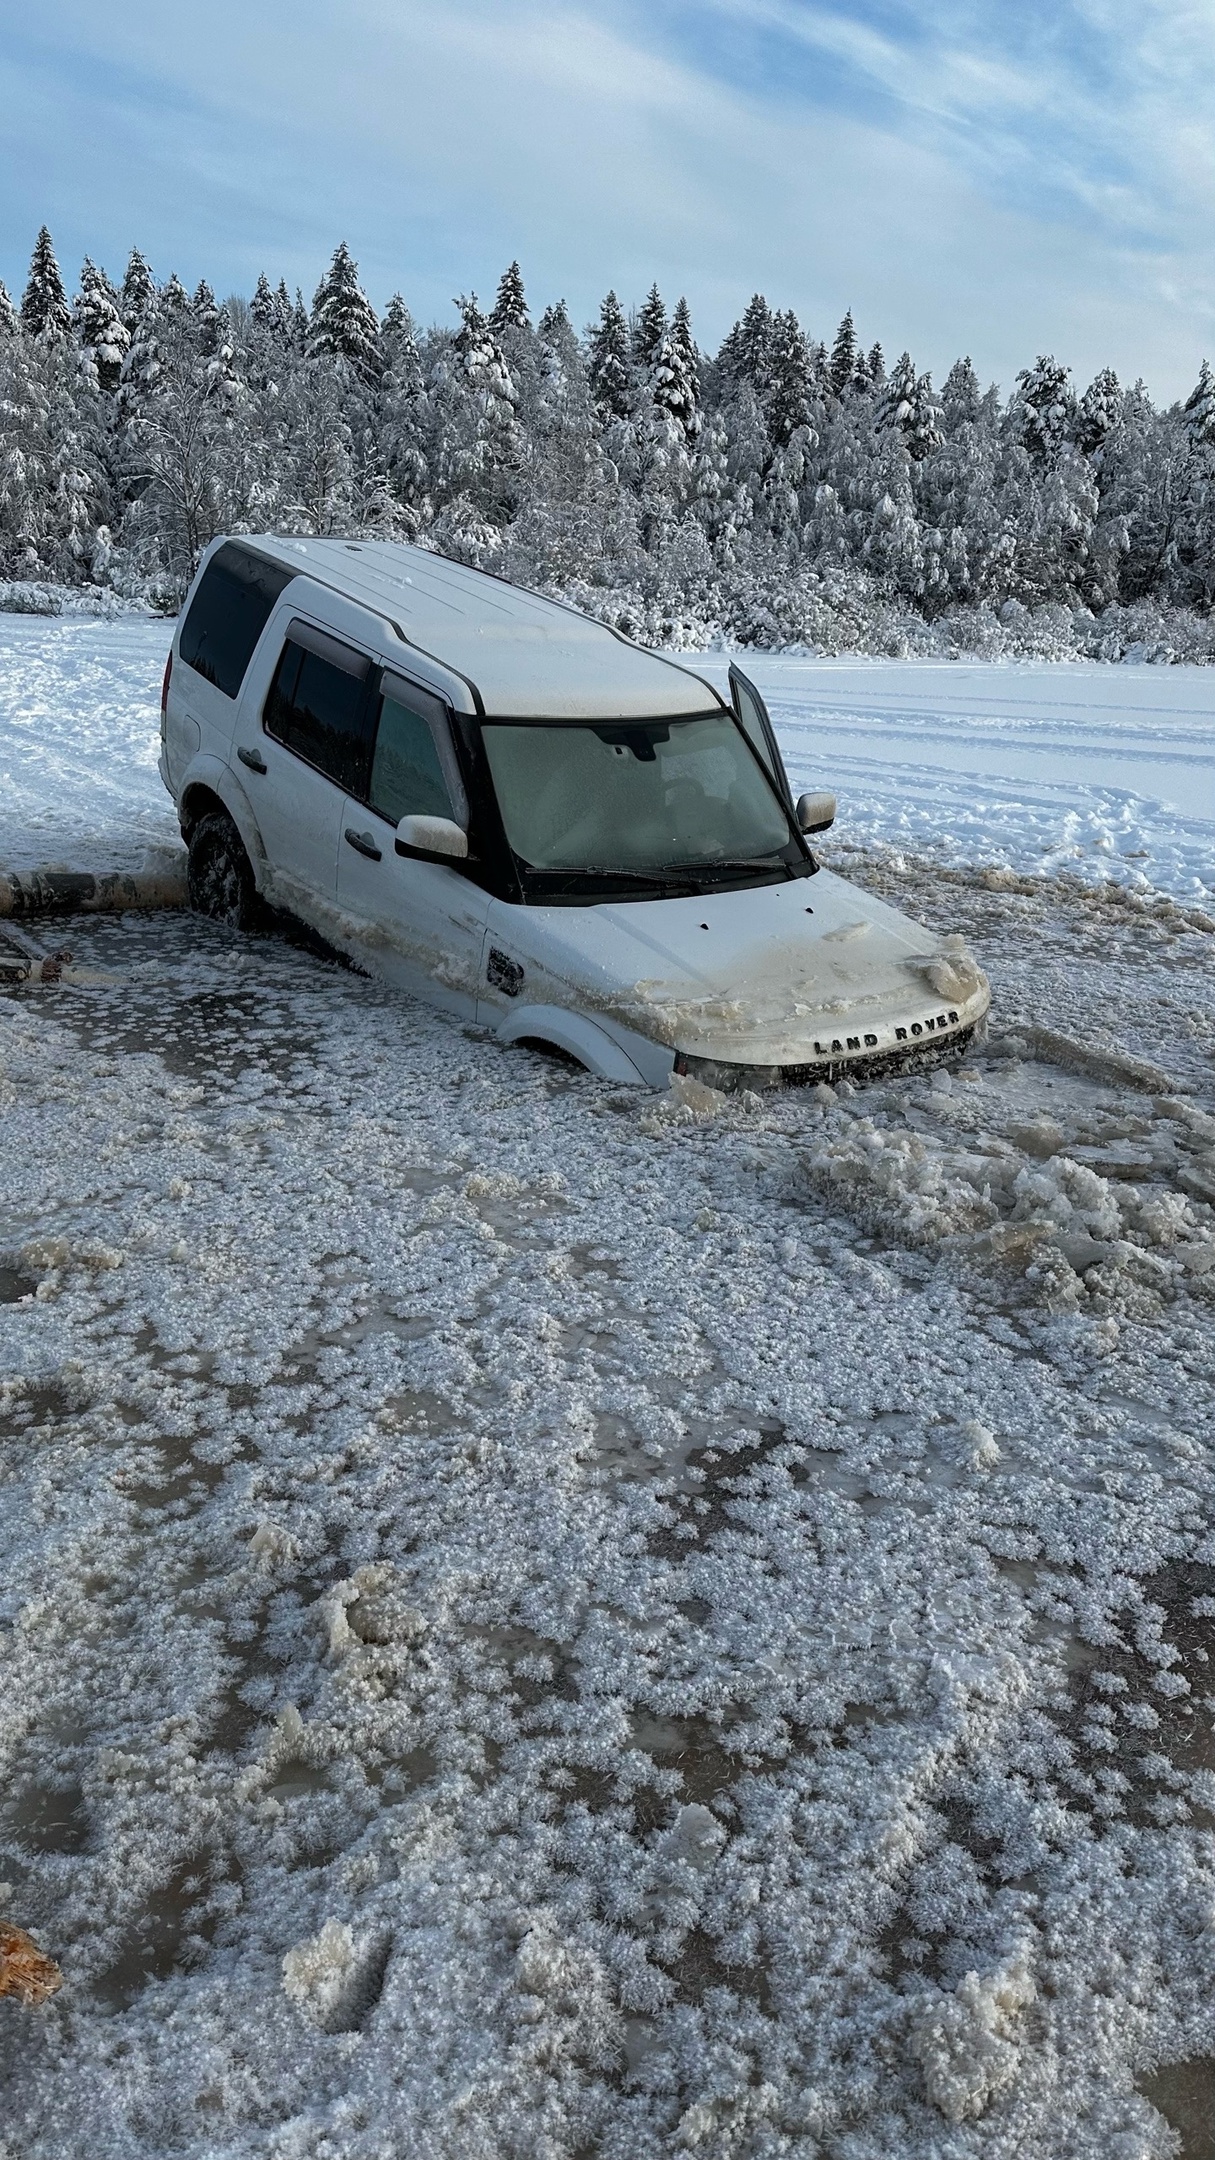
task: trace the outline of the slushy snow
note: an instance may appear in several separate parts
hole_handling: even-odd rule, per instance
[[[63,1966],[63,1989],[38,2010],[0,2001],[0,2151],[6,2160],[268,2160],[883,2159],[1166,2160],[1173,2120],[1211,2120],[1215,1984],[1215,935],[1194,908],[1125,883],[986,874],[853,840],[838,858],[989,971],[993,1038],[955,1074],[729,1099],[690,1081],[655,1099],[515,1051],[271,937],[233,939],[186,915],[77,919],[63,983],[0,995],[0,1659],[0,1909]],[[83,834],[105,734],[90,712],[138,695],[128,624],[38,649],[79,716],[56,755]],[[112,756],[106,844],[142,845],[121,806],[155,798]],[[50,765],[25,762],[26,786],[51,808]]]

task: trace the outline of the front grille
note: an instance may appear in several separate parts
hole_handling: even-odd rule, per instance
[[[933,1069],[962,1055],[974,1036],[975,1022],[944,1035],[924,1036],[886,1051],[832,1056],[793,1065],[758,1066],[727,1063],[679,1052],[675,1061],[675,1072],[689,1075],[722,1092],[757,1091],[835,1082],[845,1078],[860,1084],[899,1074]]]
[[[791,1086],[833,1082],[846,1077],[862,1082],[908,1072],[936,1068],[959,1055],[969,1046],[974,1034],[974,1023],[944,1038],[928,1038],[879,1054],[826,1059],[811,1063],[776,1068],[780,1075],[778,1085]]]

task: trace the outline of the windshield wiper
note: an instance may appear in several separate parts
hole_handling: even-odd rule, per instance
[[[543,875],[585,878],[599,878],[647,887],[670,888],[681,888],[694,881],[684,874],[673,874],[669,871],[660,869],[637,871],[605,866],[579,866],[564,873],[552,871],[538,873]]]

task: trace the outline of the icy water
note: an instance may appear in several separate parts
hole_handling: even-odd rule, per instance
[[[995,979],[998,1039],[956,1078],[692,1107],[603,1084],[493,1043],[272,939],[232,941],[185,917],[72,924],[77,969],[61,986],[0,996],[0,1097],[6,1169],[0,1226],[0,1868],[6,1910],[63,1963],[64,1990],[38,2013],[0,2005],[0,2136],[25,2160],[186,2156],[645,2160],[648,2155],[1165,2159],[1175,2129],[1202,2160],[1215,2042],[1215,1395],[1215,938],[1173,905],[1073,887],[994,891],[959,874],[853,854],[854,872],[973,941]],[[1034,1025],[1162,1064],[1179,1095],[1035,1056]]]

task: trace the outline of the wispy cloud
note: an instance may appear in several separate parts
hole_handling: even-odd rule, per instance
[[[247,289],[262,266],[310,289],[336,237],[348,236],[377,300],[399,284],[421,315],[447,314],[454,290],[490,286],[505,261],[518,254],[537,299],[563,294],[586,317],[610,282],[635,299],[656,276],[670,297],[687,290],[703,335],[717,338],[757,285],[825,335],[851,303],[865,331],[940,371],[963,346],[1004,383],[1038,350],[1055,348],[1084,373],[1107,360],[1170,395],[1186,388],[1215,332],[1215,268],[1207,243],[1215,204],[1215,154],[1206,121],[1215,82],[1215,9],[1208,0],[1024,0],[1016,7],[962,0],[552,0],[270,0],[212,0],[204,12],[129,0],[106,12],[82,0],[47,0],[5,39],[0,86],[8,120],[0,163],[8,251],[0,271],[19,282],[34,229],[46,216],[72,271],[85,249],[117,266],[136,239],[159,267]]]

